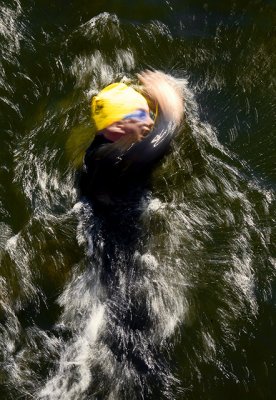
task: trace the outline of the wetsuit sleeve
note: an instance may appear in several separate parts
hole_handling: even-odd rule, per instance
[[[97,150],[92,153],[95,160],[105,160],[110,166],[113,165],[119,167],[124,171],[131,170],[138,170],[152,164],[163,156],[167,151],[172,138],[174,136],[176,129],[176,124],[170,121],[167,121],[162,114],[158,118],[152,131],[142,141],[134,143],[126,150],[122,150],[120,149],[112,143],[102,145]]]

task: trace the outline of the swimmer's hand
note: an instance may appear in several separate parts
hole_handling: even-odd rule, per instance
[[[184,111],[183,100],[183,96],[180,89],[174,84],[172,79],[164,73],[157,71],[152,71],[146,70],[137,75],[144,87],[145,94],[151,101],[159,103],[158,105],[166,119],[175,121],[178,125],[183,117]]]

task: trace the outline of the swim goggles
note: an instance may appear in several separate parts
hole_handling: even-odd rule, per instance
[[[147,119],[148,117],[148,112],[144,110],[138,110],[126,115],[123,119],[135,119],[143,121]]]

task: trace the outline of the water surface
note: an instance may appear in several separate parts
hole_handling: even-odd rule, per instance
[[[275,390],[276,324],[275,309],[276,291],[275,224],[276,149],[275,128],[275,29],[276,13],[274,1],[252,0],[235,2],[197,1],[139,1],[134,4],[126,1],[89,1],[2,0],[0,27],[2,53],[0,79],[1,88],[0,207],[0,324],[0,389],[1,399],[197,399],[273,399]],[[159,69],[171,75],[184,91],[185,119],[168,155],[157,165],[152,177],[150,190],[145,189],[135,213],[131,208],[118,215],[100,215],[79,197],[76,175],[76,163],[91,133],[89,102],[92,95],[105,85],[117,80],[136,81],[136,73],[146,68]]]

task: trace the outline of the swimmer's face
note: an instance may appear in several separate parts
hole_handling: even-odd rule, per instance
[[[108,127],[102,131],[103,135],[108,139],[114,142],[118,140],[122,137],[126,135],[132,134],[136,136],[138,141],[143,139],[151,130],[153,126],[154,122],[149,113],[149,109],[139,109],[132,113],[127,115],[123,120],[116,122]]]

